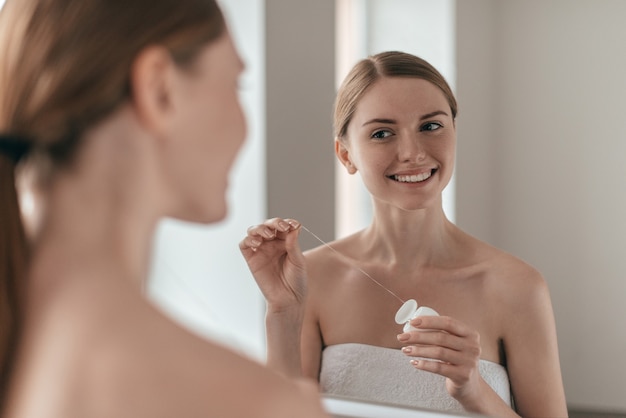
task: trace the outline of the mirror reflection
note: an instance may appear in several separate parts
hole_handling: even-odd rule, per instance
[[[443,74],[454,90],[460,109],[456,122],[456,163],[453,177],[444,192],[443,206],[446,217],[471,235],[520,258],[542,274],[549,289],[554,315],[562,377],[567,403],[571,411],[626,411],[620,382],[626,367],[620,356],[626,346],[626,332],[614,322],[625,314],[618,297],[624,294],[626,224],[619,221],[626,208],[626,196],[620,181],[626,173],[619,158],[626,154],[626,144],[620,140],[626,132],[620,113],[625,85],[623,76],[626,60],[620,52],[625,29],[620,21],[626,7],[621,1],[564,0],[499,2],[486,0],[469,2],[413,1],[380,2],[374,1],[343,2],[332,16],[350,19],[350,26],[337,24],[336,37],[347,36],[353,49],[336,57],[337,77],[340,81],[357,59],[385,50],[401,50],[426,58]],[[317,200],[334,200],[334,190],[289,189],[289,202],[281,203],[282,195],[262,192],[272,190],[271,184],[250,184],[262,177],[266,160],[261,157],[264,141],[273,142],[277,138],[263,138],[262,113],[254,114],[255,101],[262,101],[255,89],[264,83],[253,64],[247,75],[251,89],[243,92],[252,119],[249,152],[240,159],[240,173],[246,168],[257,169],[257,175],[236,174],[233,200],[252,195],[251,213],[234,213],[227,224],[211,229],[211,234],[179,225],[164,225],[155,260],[155,296],[202,332],[231,342],[240,349],[246,340],[246,352],[261,359],[265,357],[264,303],[236,247],[248,227],[273,216],[294,217],[327,241],[349,235],[371,223],[374,207],[360,178],[338,170],[336,179],[339,190],[337,217],[319,221],[312,208],[301,208],[293,203],[308,201],[299,194],[315,194]],[[328,140],[296,129],[283,133],[291,142],[296,131],[301,142],[315,143],[332,157],[332,135],[328,119],[331,103],[327,101],[309,113],[322,112]],[[230,253],[234,267],[204,265],[201,254],[187,254],[192,245],[181,248],[177,243],[191,236],[203,251]],[[292,169],[288,155],[281,159],[274,154],[266,159],[280,168],[282,178],[267,178],[267,183],[293,181],[306,172],[306,162]],[[247,56],[260,59],[260,46],[241,34],[239,40]],[[171,303],[173,293],[185,299],[186,286],[203,297],[186,304]],[[304,107],[316,103],[282,92],[285,98]],[[301,239],[304,250],[320,245],[303,231]],[[232,296],[226,304],[213,294],[212,288],[221,288]],[[243,26],[269,31],[251,17],[249,22],[234,25],[241,30]],[[165,280],[175,274],[187,283],[181,286]],[[361,312],[349,321],[376,320]],[[319,84],[313,81],[307,98],[315,97]],[[229,269],[217,275],[204,273],[214,268]],[[383,317],[392,319],[395,308],[390,305]],[[222,277],[218,282],[206,283],[206,277]],[[266,198],[272,210],[266,212],[262,203]],[[334,31],[334,24],[329,20],[325,30]],[[532,358],[527,362],[543,362],[546,358]],[[523,312],[521,320],[535,312]],[[206,307],[212,310],[207,321]]]

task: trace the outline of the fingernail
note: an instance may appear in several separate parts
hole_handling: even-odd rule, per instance
[[[408,333],[402,333],[404,334],[399,334],[397,337],[398,341],[407,341],[409,338],[410,337]]]
[[[261,242],[260,241],[256,239],[252,239],[251,241],[251,245],[255,247],[259,247],[257,246],[261,245]]]
[[[281,221],[278,226],[281,231],[284,232],[288,231],[290,228],[289,224],[285,222]]]
[[[402,350],[403,353],[407,354],[411,353],[411,347],[403,347]]]
[[[291,227],[291,228],[295,230],[299,228],[300,227],[300,223],[296,221],[289,221],[288,223]]]
[[[419,318],[415,318],[417,319],[414,319],[410,321],[411,325],[415,326],[419,326],[422,322],[423,321]]]
[[[263,235],[267,238],[274,238],[276,233],[269,230],[265,230],[263,233]]]

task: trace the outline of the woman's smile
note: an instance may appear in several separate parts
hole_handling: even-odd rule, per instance
[[[409,183],[413,184],[418,183],[423,183],[430,179],[436,172],[438,170],[435,168],[427,170],[424,170],[417,173],[410,174],[406,173],[398,174],[394,174],[387,176],[391,180],[402,183]]]

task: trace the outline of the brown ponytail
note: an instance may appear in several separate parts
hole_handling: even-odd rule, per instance
[[[0,401],[6,394],[10,374],[20,331],[21,315],[20,309],[25,287],[24,276],[27,263],[27,247],[25,235],[20,213],[15,183],[15,161],[0,153],[0,216]]]

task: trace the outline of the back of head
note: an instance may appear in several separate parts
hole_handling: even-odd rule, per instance
[[[450,106],[453,119],[457,113],[457,102],[451,89],[443,76],[429,63],[421,58],[407,53],[395,51],[389,51],[373,55],[358,62],[347,75],[339,89],[335,103],[334,118],[334,130],[336,139],[344,139],[347,133],[348,127],[359,101],[371,85],[382,77],[409,77],[423,79],[432,83],[442,91]]]
[[[175,62],[181,66],[190,65],[204,46],[220,37],[225,31],[224,19],[215,0],[7,0],[0,13],[0,182],[0,349],[0,406],[6,393],[10,370],[20,330],[20,297],[22,293],[27,251],[14,182],[15,166],[29,161],[31,155],[43,156],[54,164],[63,164],[80,144],[80,134],[109,115],[133,95],[129,78],[134,59],[146,46],[159,45],[167,48]]]

